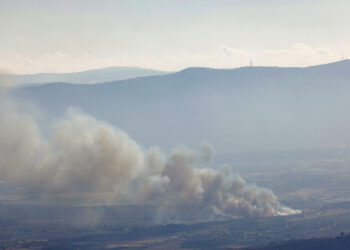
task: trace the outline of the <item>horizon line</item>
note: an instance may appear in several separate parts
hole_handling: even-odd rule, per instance
[[[82,73],[91,71],[95,71],[112,68],[116,68],[123,69],[121,68],[130,69],[139,69],[144,70],[157,71],[165,73],[169,73],[169,74],[183,71],[187,69],[196,68],[210,69],[221,70],[231,70],[243,68],[301,68],[307,68],[320,66],[349,61],[350,59],[346,58],[342,58],[338,60],[326,63],[318,64],[307,66],[289,66],[267,65],[252,65],[248,64],[245,66],[236,67],[230,68],[223,68],[225,67],[220,68],[201,66],[192,66],[183,68],[179,70],[170,71],[151,68],[142,67],[134,66],[111,66],[99,68],[92,68],[84,70],[77,71],[61,72],[42,72],[30,74],[11,73],[3,72],[0,71],[0,75],[4,75],[27,76],[31,76],[43,74],[69,74]]]

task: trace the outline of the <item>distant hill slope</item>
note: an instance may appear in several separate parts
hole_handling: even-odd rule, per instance
[[[84,83],[87,84],[102,82],[108,82],[112,81],[121,80],[143,76],[159,75],[166,74],[167,72],[150,69],[139,68],[135,67],[109,67],[107,68],[97,69],[79,72],[69,73],[43,73],[28,75],[24,75],[6,74],[5,76],[8,81],[12,81],[18,84],[38,84],[54,82]]]
[[[54,116],[60,115],[70,106],[76,106],[100,119],[106,120],[126,131],[137,140],[146,145],[159,145],[167,147],[180,143],[195,145],[206,139],[211,142],[221,151],[244,150],[268,150],[341,147],[350,145],[350,114],[348,110],[350,106],[350,60],[330,64],[304,68],[252,67],[229,69],[189,68],[179,72],[158,76],[143,77],[94,85],[75,85],[64,83],[57,83],[19,88],[14,91],[14,95],[24,97],[40,106],[47,115]]]
[[[343,234],[334,238],[328,238],[310,239],[292,240],[284,242],[278,243],[273,243],[269,245],[265,246],[248,248],[243,249],[256,250],[314,250],[328,250],[332,249],[337,250],[350,250],[350,234]]]

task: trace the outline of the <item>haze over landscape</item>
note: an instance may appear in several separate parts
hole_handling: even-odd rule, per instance
[[[0,2],[0,24],[3,34],[0,47],[0,249],[23,249],[145,249],[347,249],[350,229],[350,118],[346,108],[350,106],[350,62],[347,58],[350,37],[345,31],[350,23],[347,13],[350,9],[348,1],[307,0],[219,1],[102,1],[5,1]]]

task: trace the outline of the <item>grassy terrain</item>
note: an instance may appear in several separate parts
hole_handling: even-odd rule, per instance
[[[0,247],[5,248],[60,248],[72,249],[81,248],[102,249],[100,248],[119,249],[150,248],[154,249],[171,248],[185,248],[189,249],[204,248],[231,248],[257,246],[280,242],[288,240],[327,237],[334,237],[343,232],[348,232],[350,228],[350,211],[348,203],[342,203],[325,206],[317,209],[309,209],[300,215],[277,217],[233,219],[196,223],[183,223],[153,224],[152,219],[152,209],[148,207],[94,207],[93,211],[100,211],[99,219],[92,223],[85,223],[80,220],[73,220],[76,214],[83,213],[86,208],[80,207],[20,206],[12,206],[2,205],[0,210],[2,215],[0,221]],[[126,210],[130,211],[127,217]]]

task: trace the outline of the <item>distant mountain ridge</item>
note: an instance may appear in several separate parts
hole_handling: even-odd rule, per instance
[[[304,68],[248,67],[232,69],[190,68],[178,72],[161,75],[142,77],[90,85],[84,85],[56,83],[16,88],[12,94],[27,99],[38,105],[47,115],[60,117],[69,106],[78,107],[99,119],[105,120],[124,130],[143,145],[158,145],[165,148],[178,144],[194,146],[205,140],[212,142],[221,152],[225,150],[283,150],[309,148],[326,148],[350,145],[350,116],[347,110],[350,105],[350,60],[345,60],[340,62]]]
[[[88,84],[121,80],[138,77],[145,76],[162,75],[168,73],[168,72],[150,69],[141,68],[133,67],[106,67],[108,68],[94,69],[85,71],[68,73],[44,73],[24,75],[14,74],[4,74],[7,80],[15,83],[20,85],[31,84],[39,84],[55,82],[64,82],[78,84]]]

